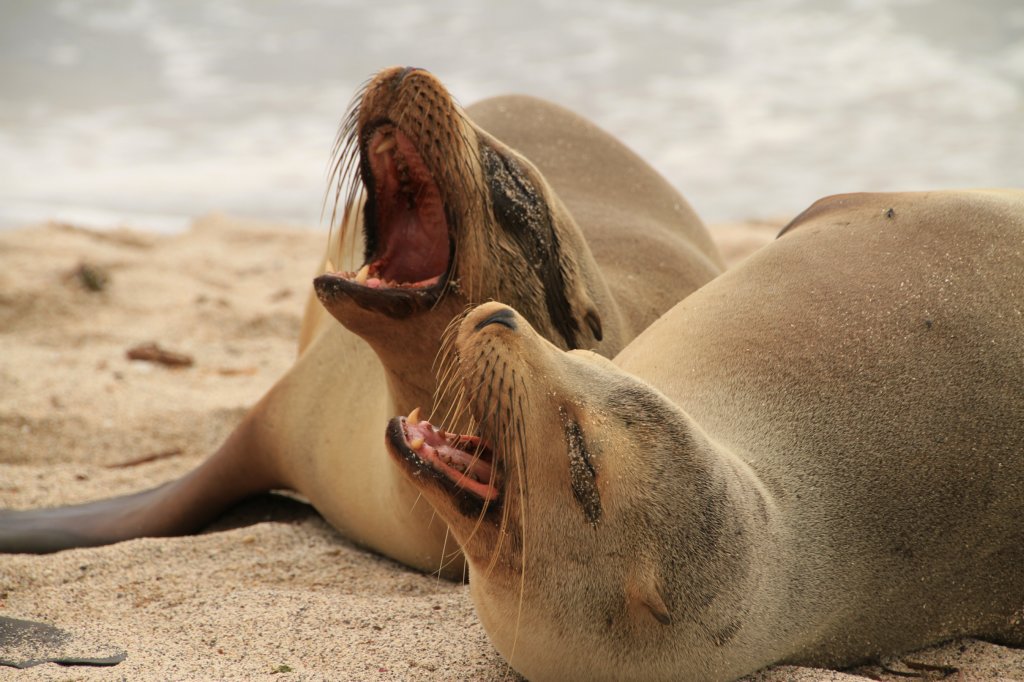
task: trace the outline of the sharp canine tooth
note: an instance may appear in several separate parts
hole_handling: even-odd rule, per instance
[[[387,136],[376,148],[373,153],[379,154],[387,151],[391,149],[395,146],[396,142],[394,136]]]
[[[327,258],[325,266],[325,272],[330,273],[338,272],[331,259]]]
[[[422,447],[425,441],[423,437],[417,437],[409,442],[410,448],[415,451]]]
[[[420,407],[417,406],[407,417],[407,422],[417,424],[420,422]]]
[[[354,279],[358,284],[363,284],[367,281],[369,272],[369,264],[365,264],[356,274]]]

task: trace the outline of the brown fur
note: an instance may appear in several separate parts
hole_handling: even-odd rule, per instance
[[[361,192],[352,175],[368,162],[359,155],[372,124],[385,122],[413,140],[440,190],[455,247],[451,277],[439,296],[396,293],[388,300],[331,276],[317,278],[317,296],[310,298],[300,336],[300,355],[293,367],[256,405],[217,453],[187,476],[151,491],[75,507],[0,515],[0,549],[8,551],[53,551],[67,547],[108,543],[131,537],[191,533],[238,499],[262,490],[284,487],[299,491],[345,536],[411,566],[457,579],[463,575],[462,560],[443,523],[429,511],[382,450],[380,427],[390,415],[422,406],[429,415],[435,387],[432,363],[446,325],[468,305],[499,297],[523,309],[534,325],[563,348],[580,346],[613,354],[673,302],[720,272],[720,260],[702,225],[678,194],[663,183],[646,191],[607,197],[606,187],[629,183],[634,173],[654,174],[617,141],[570,112],[539,100],[511,97],[493,99],[463,112],[436,78],[423,70],[384,70],[367,85],[343,126],[338,141],[334,195],[342,204],[347,233],[335,235],[327,255],[344,267],[359,267]],[[564,137],[592,156],[559,159],[548,179],[544,160],[534,167],[524,156],[542,150],[547,136]],[[515,190],[504,212],[514,217],[529,208],[517,226],[540,237],[516,235],[495,216],[494,198]],[[514,187],[487,177],[482,148],[490,149],[490,161],[514,169]],[[636,268],[640,277],[628,278],[622,264]],[[521,149],[518,153],[501,141],[508,137]],[[586,241],[593,236],[597,248],[592,252]]]
[[[477,519],[452,506],[451,490],[417,479],[466,550],[477,611],[497,648],[529,679],[619,679],[730,680],[777,661],[840,667],[968,634],[1024,645],[1024,525],[1024,391],[1024,191],[973,191],[832,197],[817,203],[778,240],[675,306],[610,362],[590,353],[562,353],[532,332],[521,317],[484,325],[505,307],[491,303],[468,314],[456,343],[468,404],[497,453],[503,496]]]

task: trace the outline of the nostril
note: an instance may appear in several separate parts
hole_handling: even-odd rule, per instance
[[[514,331],[518,328],[515,318],[515,312],[510,308],[503,308],[493,313],[475,325],[475,330],[479,331],[491,324],[500,324]]]
[[[418,67],[413,67],[409,66],[402,69],[400,73],[397,76],[392,82],[392,87],[398,87],[409,74],[418,71],[423,70]]]

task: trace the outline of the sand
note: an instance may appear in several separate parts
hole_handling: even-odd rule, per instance
[[[183,235],[163,236],[127,231],[99,233],[53,224],[0,233],[0,509],[66,504],[140,490],[183,474],[215,448],[247,409],[285,372],[294,358],[298,327],[313,270],[325,242],[324,233],[208,216]],[[473,612],[466,586],[447,583],[415,572],[352,545],[322,521],[308,505],[283,496],[263,496],[235,510],[202,535],[181,538],[145,539],[45,556],[0,556],[0,616],[46,622],[68,631],[80,655],[124,649],[128,658],[114,667],[62,667],[49,662],[23,671],[0,667],[0,680],[482,680],[517,679],[490,645]],[[910,660],[958,667],[964,680],[1024,679],[1023,653],[976,641],[962,641],[917,653]],[[713,230],[731,263],[772,238],[779,221],[716,226]],[[863,679],[856,674],[780,666],[752,677],[758,681]],[[191,359],[192,365],[178,368],[126,358],[128,349],[152,342]],[[859,671],[894,680],[876,667]]]

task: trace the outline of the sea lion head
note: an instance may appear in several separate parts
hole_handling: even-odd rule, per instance
[[[445,325],[469,305],[493,299],[511,302],[544,335],[561,348],[602,347],[613,353],[621,343],[614,319],[618,312],[577,226],[535,166],[473,123],[436,77],[423,69],[394,67],[377,73],[360,91],[340,129],[333,168],[335,205],[344,204],[340,245],[353,244],[356,223],[362,223],[363,263],[352,271],[329,272],[314,280],[318,300],[344,325],[370,341],[394,337],[395,324],[415,320],[419,334],[438,338]]]
[[[455,341],[451,383],[478,429],[471,435],[453,435],[422,420],[397,417],[389,423],[386,438],[390,453],[452,529],[471,565],[470,585],[479,615],[494,644],[515,668],[532,679],[599,679],[612,670],[630,670],[639,679],[655,679],[669,670],[672,660],[687,653],[668,641],[691,629],[693,643],[732,636],[732,632],[705,612],[716,609],[718,579],[695,579],[702,571],[723,569],[722,581],[730,580],[732,570],[720,561],[719,532],[729,524],[720,519],[726,494],[711,481],[704,468],[685,464],[704,460],[709,445],[679,408],[657,391],[596,354],[585,351],[564,352],[542,338],[516,310],[490,302],[471,311],[461,323]]]

